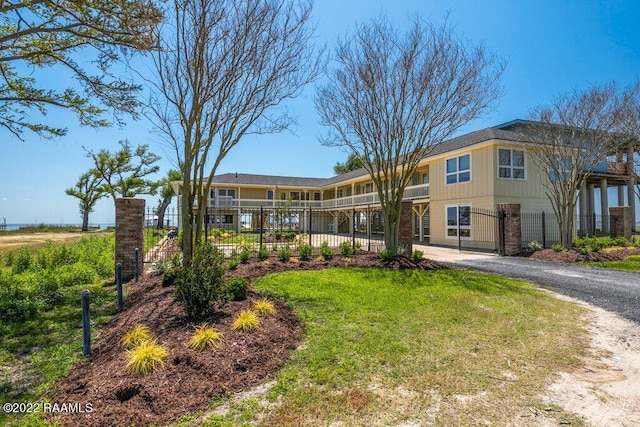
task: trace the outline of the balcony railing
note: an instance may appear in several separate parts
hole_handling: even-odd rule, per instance
[[[264,199],[237,199],[226,196],[219,196],[217,200],[210,199],[208,202],[208,207],[214,208],[257,208],[261,207],[276,208],[287,206],[291,208],[303,208],[326,209],[344,208],[353,206],[372,205],[379,203],[378,192],[372,192],[363,194],[348,196],[320,201],[316,200],[286,200]],[[429,184],[424,184],[406,187],[404,194],[404,200],[424,199],[429,198]],[[195,202],[197,205],[197,198]]]

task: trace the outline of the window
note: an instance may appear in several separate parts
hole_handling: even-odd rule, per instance
[[[427,173],[422,173],[422,184],[429,184],[429,178]]]
[[[471,207],[468,205],[457,205],[455,206],[446,206],[446,238],[458,238],[458,228],[460,231],[460,238],[465,239],[471,239]]]
[[[337,198],[342,198],[343,196],[343,189],[338,189],[337,192]]]
[[[297,192],[290,192],[290,196],[291,200],[300,200],[300,193],[296,191]]]
[[[272,190],[267,190],[267,199],[269,200],[273,200],[274,198],[274,191]]]
[[[218,189],[218,195],[221,196],[225,196],[231,198],[235,198],[235,190],[233,189]]]
[[[549,156],[548,170],[548,176],[551,181],[569,181],[571,174],[571,158],[568,156],[563,156],[558,154],[554,154]]]
[[[471,180],[470,161],[470,154],[464,155],[452,158],[446,160],[446,184],[452,184],[468,182]]]
[[[282,200],[286,200],[286,192],[281,192],[280,195],[280,199]]]
[[[373,183],[367,183],[365,186],[365,193],[369,193],[373,192]]]
[[[525,156],[524,151],[520,150],[502,149],[498,149],[498,177],[500,178],[525,180]]]
[[[314,200],[316,201],[320,201],[321,199],[321,193],[319,192],[314,192]]]

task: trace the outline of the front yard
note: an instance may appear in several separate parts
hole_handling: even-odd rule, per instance
[[[331,262],[318,260],[281,262],[273,256],[264,263],[254,259],[227,274],[260,276],[252,286],[276,303],[278,317],[270,318],[255,333],[240,334],[230,326],[238,310],[248,308],[260,295],[251,294],[247,302],[229,303],[207,322],[223,332],[220,347],[199,353],[185,348],[196,324],[186,317],[184,310],[174,299],[173,287],[161,287],[160,277],[148,277],[128,289],[125,310],[95,332],[94,352],[88,361],[71,368],[81,349],[78,330],[77,301],[67,298],[74,310],[43,312],[43,316],[61,315],[70,330],[63,352],[48,338],[52,329],[25,329],[17,325],[5,325],[2,354],[5,401],[76,401],[93,404],[92,414],[70,414],[57,419],[66,425],[130,424],[137,415],[135,424],[216,425],[359,425],[468,425],[480,422],[500,425],[531,421],[532,411],[554,420],[565,419],[580,426],[580,419],[540,399],[555,373],[581,366],[586,334],[581,318],[584,309],[554,298],[525,282],[468,271],[438,269],[437,263],[423,262],[423,270],[411,269],[409,260],[363,268],[356,265],[373,265],[363,254],[348,258],[336,255]],[[117,342],[135,323],[147,325],[169,353],[162,370],[146,375],[128,373],[126,353]],[[275,384],[266,392],[236,403],[231,393],[264,383]],[[39,413],[25,418],[0,416],[0,421],[16,425],[48,423]],[[283,343],[284,329],[290,326],[292,338],[299,334],[299,316],[305,331],[297,345]],[[112,287],[102,282],[93,291],[113,297]],[[53,387],[55,379],[69,371],[69,376],[59,381],[57,391]],[[313,271],[283,271],[288,269],[325,268]],[[107,312],[112,312],[113,304],[102,301]],[[36,374],[44,368],[49,372],[44,378]],[[17,378],[15,368],[25,369]],[[106,319],[99,316],[97,327]],[[288,356],[285,349],[296,347]],[[21,353],[27,349],[28,361]]]

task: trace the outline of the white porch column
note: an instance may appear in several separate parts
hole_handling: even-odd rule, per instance
[[[338,234],[339,220],[340,213],[339,212],[334,212],[333,217],[333,224],[334,234]]]
[[[595,234],[595,223],[594,219],[595,207],[595,184],[588,184],[587,189],[588,187],[588,216],[587,221],[589,233],[591,235]]]
[[[580,217],[579,215],[580,232],[585,233],[589,230],[585,226],[587,222],[588,212],[588,197],[587,188],[586,184],[583,184],[580,189],[579,195]]]
[[[602,233],[609,233],[609,222],[608,189],[608,184],[606,178],[602,178],[600,183],[601,197],[601,207],[602,229]]]

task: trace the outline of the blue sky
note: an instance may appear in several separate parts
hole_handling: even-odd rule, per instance
[[[399,29],[408,24],[408,17],[417,14],[428,20],[440,22],[447,16],[459,35],[474,43],[482,42],[508,63],[502,81],[506,93],[491,113],[461,129],[464,133],[520,118],[526,118],[531,108],[548,103],[553,97],[568,90],[611,81],[626,85],[640,76],[640,33],[637,29],[637,20],[640,16],[640,1],[562,1],[558,0],[514,1],[346,0],[316,0],[315,9],[319,37],[332,47],[337,37],[353,29],[355,25],[385,12]],[[116,150],[118,140],[128,139],[134,144],[148,144],[152,151],[164,157],[160,164],[162,176],[175,164],[171,150],[151,131],[152,125],[145,121],[129,121],[126,128],[95,129],[78,127],[74,116],[66,112],[51,110],[46,121],[69,127],[67,136],[50,141],[31,135],[23,143],[5,131],[0,131],[0,217],[6,217],[8,223],[80,223],[76,200],[64,193],[65,188],[73,186],[80,175],[91,167],[91,161],[85,157],[82,145],[96,151],[102,148]],[[319,136],[323,133],[313,103],[314,87],[308,87],[300,97],[290,102],[289,107],[298,115],[298,126],[293,131],[281,134],[246,138],[223,161],[217,173],[232,172],[324,177],[331,176],[334,164],[345,159],[347,154],[339,149],[324,147],[319,142]],[[91,223],[114,223],[112,199],[100,200],[90,218]],[[50,72],[52,86],[64,80],[64,73]],[[157,197],[147,197],[147,205],[157,204]]]

